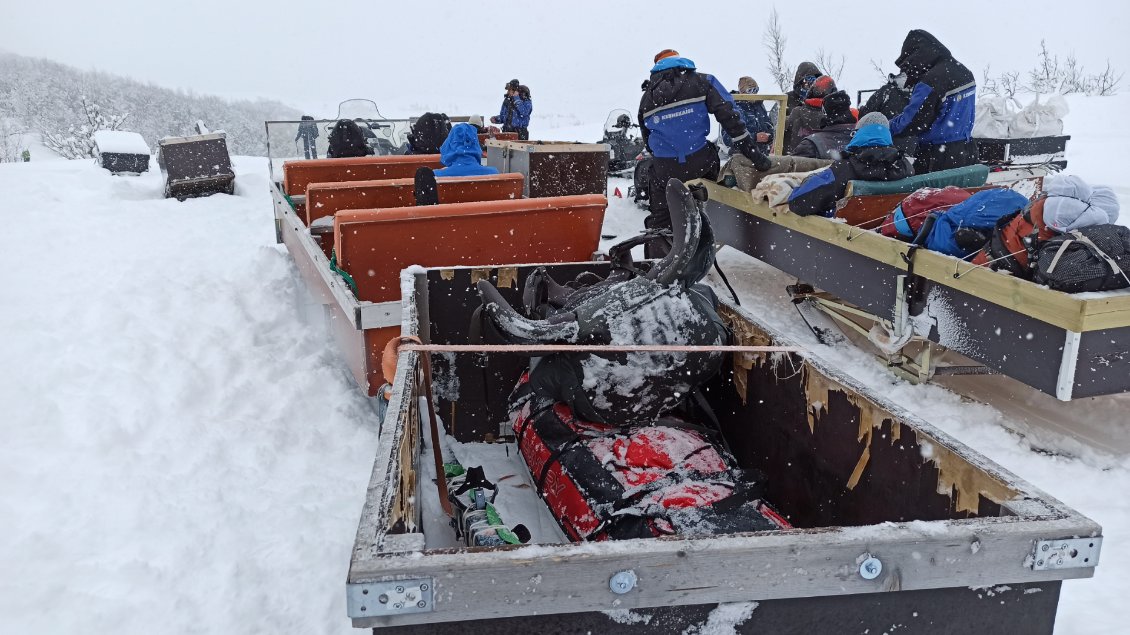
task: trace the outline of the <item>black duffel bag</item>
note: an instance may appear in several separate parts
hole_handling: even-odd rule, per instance
[[[1044,242],[1039,248],[1033,273],[1035,282],[1046,285],[1053,289],[1069,293],[1106,291],[1130,287],[1130,228],[1111,224],[1104,224],[1080,228],[1061,235]]]

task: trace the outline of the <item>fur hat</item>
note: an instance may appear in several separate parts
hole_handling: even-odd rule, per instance
[[[874,111],[862,116],[857,123],[855,127],[857,130],[869,125],[880,125],[889,129],[889,122],[886,116],[880,112]]]
[[[813,98],[822,98],[832,93],[836,92],[837,88],[833,79],[829,76],[825,75],[818,78],[814,81],[808,92],[808,97]]]
[[[655,55],[653,62],[657,64],[659,62],[663,59],[670,57],[680,57],[678,51],[671,49],[664,49]]]
[[[744,76],[738,79],[738,92],[744,94],[756,94],[759,90],[759,85],[752,77]]]

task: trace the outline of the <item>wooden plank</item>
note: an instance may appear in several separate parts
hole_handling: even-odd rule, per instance
[[[1096,299],[1082,299],[982,267],[975,266],[956,258],[926,250],[917,250],[915,258],[914,274],[1062,328],[1078,332],[1130,326],[1130,294]],[[908,244],[882,235],[821,217],[803,217],[788,213],[777,213],[763,203],[755,203],[749,193],[727,188],[711,182],[699,180],[692,182],[707,187],[711,198],[729,206],[813,238],[825,241],[895,267],[904,268]]]
[[[772,101],[778,103],[777,119],[775,123],[775,128],[772,146],[770,149],[772,154],[777,155],[784,155],[784,136],[786,120],[786,112],[788,95],[734,94],[733,98],[738,101]]]
[[[349,582],[426,577],[435,578],[435,612],[393,617],[354,619],[354,627],[397,626],[418,623],[490,619],[526,614],[551,614],[601,610],[869,593],[894,588],[906,591],[966,586],[974,587],[1092,577],[1093,568],[1032,571],[1025,563],[1036,540],[1071,536],[1086,527],[1073,520],[1023,521],[1000,519],[949,522],[936,530],[912,523],[827,530],[803,530],[701,539],[654,539],[553,546],[525,546],[511,549],[479,550],[381,558],[352,567]],[[621,570],[633,570],[640,579],[635,589],[624,596],[610,593],[608,579]],[[859,561],[867,553],[883,562],[883,574],[870,582],[859,575]]]

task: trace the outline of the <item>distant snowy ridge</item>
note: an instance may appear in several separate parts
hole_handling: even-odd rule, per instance
[[[19,122],[27,132],[65,134],[71,126],[82,126],[86,121],[82,98],[115,115],[128,115],[119,129],[140,133],[150,147],[155,149],[157,140],[163,137],[193,135],[195,122],[202,119],[211,129],[224,129],[231,154],[258,156],[266,156],[264,121],[272,119],[298,119],[302,112],[276,101],[229,101],[214,96],[190,94],[106,73],[82,70],[40,58],[24,57],[0,51],[0,120]]]

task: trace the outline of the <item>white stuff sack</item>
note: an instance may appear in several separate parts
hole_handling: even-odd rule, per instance
[[[1025,138],[1055,136],[1061,135],[1064,128],[1063,119],[1069,112],[1068,104],[1062,95],[1054,95],[1041,104],[1038,93],[1034,100],[1015,114],[1009,127],[1009,138]]]
[[[1003,97],[990,97],[988,98],[979,98],[976,103],[975,120],[972,136],[978,138],[1009,138],[1009,126],[1015,115],[1007,99]]]

